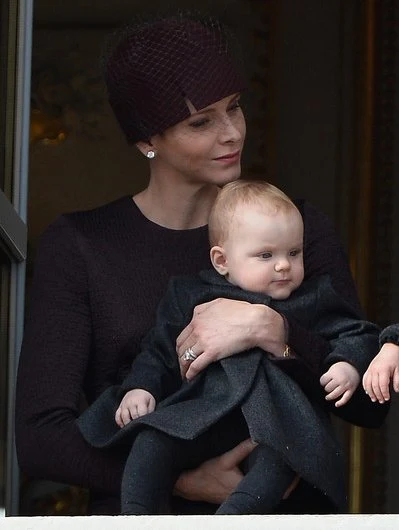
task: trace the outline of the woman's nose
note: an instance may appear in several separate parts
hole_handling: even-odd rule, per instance
[[[241,127],[239,123],[236,123],[236,120],[232,120],[227,116],[224,120],[221,126],[223,130],[222,133],[222,142],[238,142],[242,139],[243,135],[241,131]]]

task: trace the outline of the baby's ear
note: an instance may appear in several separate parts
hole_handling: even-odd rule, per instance
[[[213,266],[218,273],[224,276],[228,274],[228,269],[227,260],[224,249],[219,246],[213,246],[210,251],[210,258]]]

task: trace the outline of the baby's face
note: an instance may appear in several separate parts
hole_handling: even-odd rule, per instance
[[[281,209],[272,214],[253,207],[240,207],[235,215],[227,241],[223,244],[228,272],[226,276],[229,282],[246,290],[265,294],[275,299],[286,299],[302,282],[304,276],[303,259],[303,222],[300,214],[295,208]]]

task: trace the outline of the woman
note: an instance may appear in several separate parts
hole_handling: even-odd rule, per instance
[[[21,467],[28,475],[88,487],[92,495],[90,513],[118,514],[120,482],[126,454],[91,449],[84,441],[75,424],[83,397],[90,403],[109,385],[120,382],[130,367],[133,352],[139,352],[141,339],[154,323],[156,307],[171,275],[192,274],[210,266],[207,219],[219,186],[239,178],[241,154],[245,136],[245,120],[239,104],[239,95],[246,85],[244,77],[231,56],[231,39],[222,26],[212,20],[208,24],[180,15],[151,21],[123,31],[112,48],[105,63],[105,77],[111,106],[127,138],[149,159],[150,175],[148,187],[133,197],[125,197],[95,210],[62,216],[51,225],[42,238],[37,257],[17,382],[16,423],[17,451]],[[320,376],[320,361],[329,352],[325,342],[269,308],[232,300],[220,299],[197,307],[191,322],[177,340],[177,353],[181,359],[182,371],[189,379],[214,360],[257,346],[281,358],[287,342],[298,358],[280,361],[286,371],[294,371],[312,384]],[[353,304],[357,304],[356,294],[344,253],[329,222],[306,202],[297,202],[305,223],[305,278],[329,272],[337,290]],[[248,440],[225,455],[181,476],[176,485],[176,493],[189,500],[219,503],[232,491],[242,476],[238,465],[253,449]],[[387,409],[376,407],[359,393],[348,405],[339,409],[341,415],[361,424],[377,427],[383,420]],[[318,513],[326,509],[321,498],[300,483],[280,510]],[[198,357],[191,365],[183,354],[192,347]]]

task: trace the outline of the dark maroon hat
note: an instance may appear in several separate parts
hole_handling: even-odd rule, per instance
[[[105,63],[105,78],[110,104],[128,141],[134,143],[140,140],[146,140],[190,116],[186,101],[187,98],[197,110],[201,109],[227,96],[241,91],[246,88],[247,82],[239,61],[231,56],[234,46],[231,34],[221,23],[213,18],[202,20],[195,19],[185,16],[171,16],[158,20],[144,23],[126,28],[117,45],[109,55]]]

